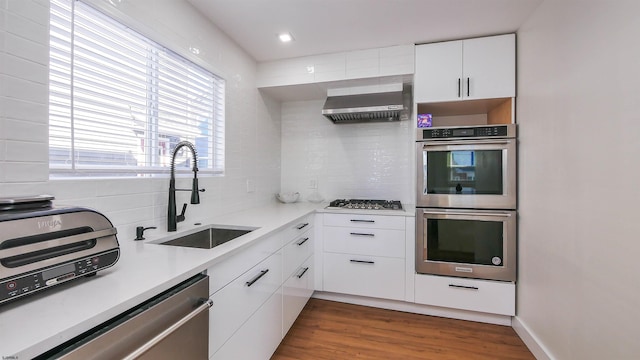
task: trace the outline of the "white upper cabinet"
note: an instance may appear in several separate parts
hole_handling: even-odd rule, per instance
[[[414,71],[414,44],[371,49],[286,59],[259,63],[257,69],[257,88],[263,88],[307,84],[371,78],[390,76],[411,75]]]
[[[460,100],[462,95],[462,41],[453,41],[415,46],[416,57],[414,81],[414,94],[415,102],[436,102],[454,100]]]
[[[414,93],[415,102],[420,103],[497,98],[506,98],[515,97],[515,34],[420,45],[416,46]]]

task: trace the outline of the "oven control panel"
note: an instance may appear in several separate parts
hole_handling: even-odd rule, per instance
[[[119,249],[113,249],[113,250],[83,258],[77,260],[24,274],[11,278],[0,280],[0,304],[64,282],[75,278],[94,274],[98,271],[111,266],[116,263],[119,257]]]
[[[453,127],[433,128],[421,130],[418,135],[418,141],[423,140],[438,140],[461,139],[473,139],[503,137],[515,137],[515,125],[511,124],[509,125],[474,126],[466,127]]]

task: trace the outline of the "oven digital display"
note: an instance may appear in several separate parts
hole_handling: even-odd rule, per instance
[[[475,129],[471,128],[472,129],[453,129],[452,132],[453,137],[473,136],[475,135]]]
[[[75,272],[75,264],[69,264],[62,266],[58,267],[45,271],[42,272],[42,277],[45,282],[50,279],[55,278],[61,275]]]

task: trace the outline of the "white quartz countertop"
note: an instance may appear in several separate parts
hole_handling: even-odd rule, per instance
[[[175,234],[159,230],[146,231],[146,241],[134,241],[123,236],[118,237],[121,253],[120,259],[113,267],[100,271],[94,277],[78,279],[0,306],[0,358],[30,359],[98,325],[204,270],[269,234],[326,205],[309,203],[275,204],[214,218],[198,226],[184,222],[178,224],[178,230]],[[174,238],[210,224],[255,227],[259,229],[212,249],[202,249],[160,245],[153,242]]]
[[[197,274],[273,232],[278,231],[303,216],[316,211],[324,213],[415,216],[415,209],[412,205],[404,206],[404,210],[337,210],[325,209],[327,203],[318,204],[306,203],[282,204],[274,203],[267,206],[208,219],[200,225],[190,224],[186,221],[178,224],[178,231],[172,234],[159,229],[145,232],[145,241],[135,241],[122,235],[118,237],[121,253],[120,259],[113,267],[100,271],[95,277],[78,279],[0,306],[0,356],[4,358],[30,359],[92,328]],[[202,249],[160,245],[156,243],[184,235],[210,225],[222,225],[259,228],[243,236],[211,249]]]

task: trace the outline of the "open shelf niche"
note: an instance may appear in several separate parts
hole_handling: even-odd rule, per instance
[[[485,125],[508,124],[515,123],[514,110],[515,103],[513,98],[500,98],[496,99],[469,100],[461,101],[433,103],[421,103],[417,104],[417,114],[432,114],[432,127],[459,126]]]

